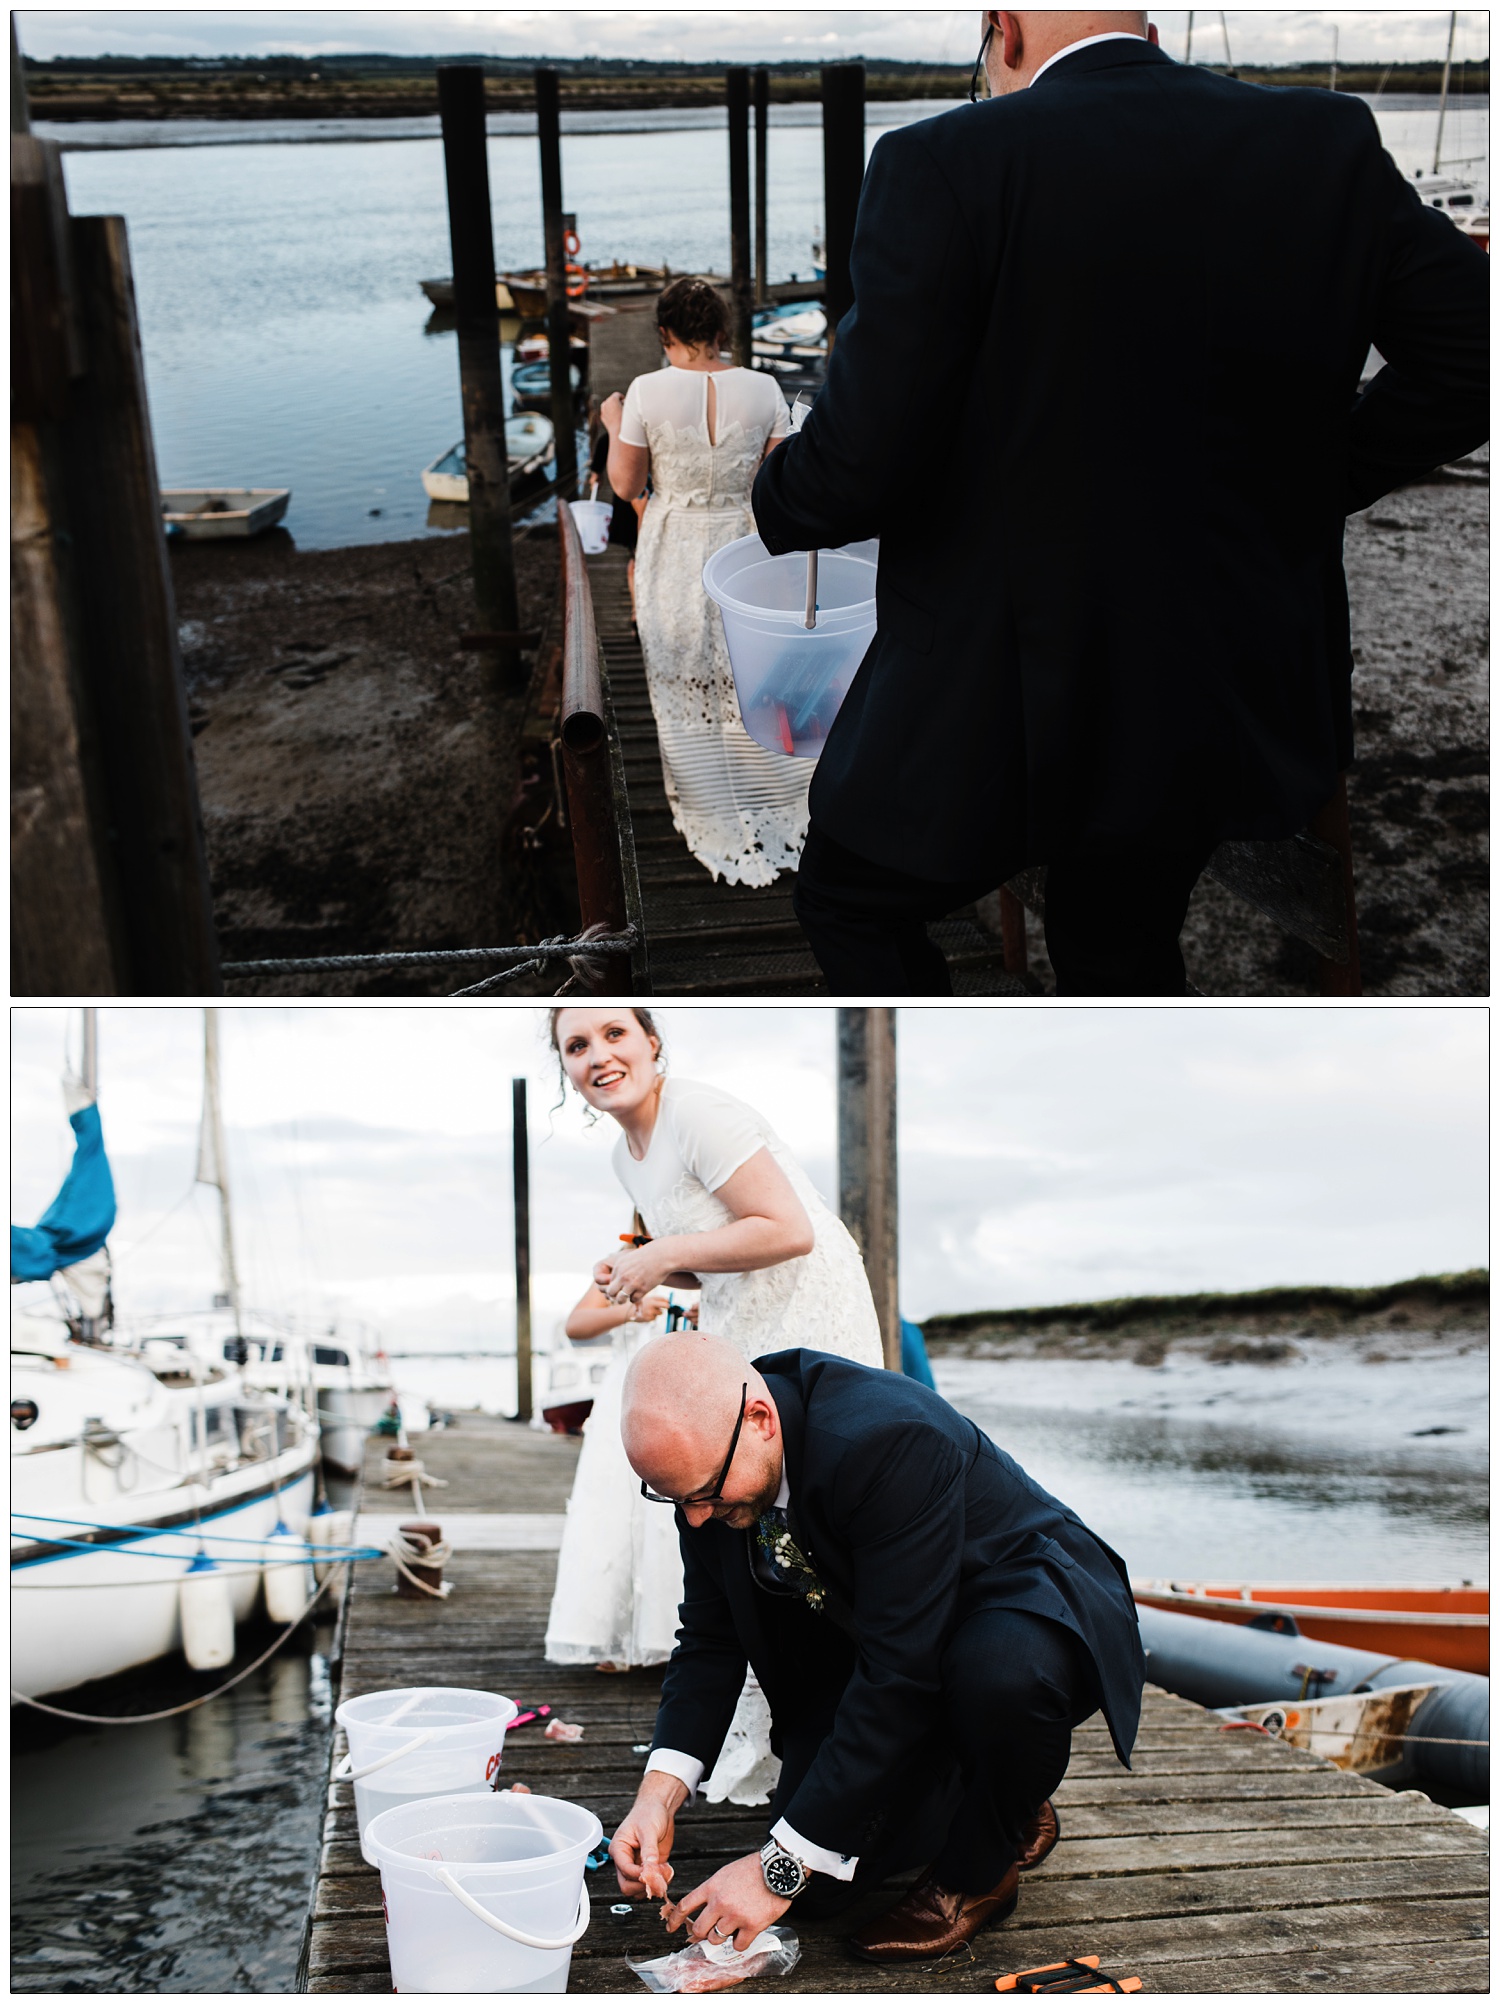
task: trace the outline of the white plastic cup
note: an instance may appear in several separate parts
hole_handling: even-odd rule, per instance
[[[579,1805],[544,1796],[505,1793],[431,1798],[384,1812],[369,1825],[367,1854],[380,1870],[393,1986],[399,1993],[563,1992],[567,1986],[573,1944],[587,1928],[589,1912],[584,1863],[604,1835],[598,1818]]]
[[[502,1762],[506,1729],[519,1707],[501,1694],[455,1687],[415,1687],[361,1695],[339,1706],[334,1717],[348,1737],[349,1753],[333,1772],[333,1780],[353,1782],[361,1848],[368,1863],[376,1862],[365,1841],[371,1820],[388,1810],[430,1797],[481,1793],[491,1789]]]
[[[748,733],[766,749],[796,757],[817,759],[840,706],[875,633],[878,542],[873,540],[819,553],[816,624],[806,628],[807,559],[804,552],[772,557],[757,535],[726,544],[709,559],[702,573],[705,590],[719,606],[742,718]]]
[[[583,549],[586,555],[601,555],[608,546],[608,536],[613,510],[611,504],[591,500],[573,501],[568,504],[577,525]]]

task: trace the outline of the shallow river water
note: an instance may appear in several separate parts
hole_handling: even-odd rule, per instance
[[[1487,1356],[1484,1348],[1373,1365],[1330,1343],[1293,1366],[1217,1365],[1175,1353],[1161,1369],[1105,1361],[937,1362],[942,1391],[1120,1551],[1136,1576],[1449,1581],[1487,1578]],[[311,1657],[284,1656],[217,1704],[157,1726],[75,1727],[16,1712],[12,1828],[14,1989],[25,1991],[285,1991],[291,1987],[320,1827],[330,1701],[325,1629]],[[414,1417],[420,1401],[513,1410],[513,1362],[402,1358],[394,1365],[404,1405]],[[144,1675],[72,1698],[72,1709],[127,1712],[177,1703],[192,1690],[185,1671],[169,1679]]]
[[[411,537],[428,532],[420,470],[462,435],[455,335],[427,330],[431,312],[417,282],[450,271],[442,159],[435,120],[269,122],[262,126],[183,122],[37,126],[63,142],[70,204],[76,213],[123,213],[129,227],[160,476],[165,485],[291,486],[287,528],[302,547],[330,547]],[[667,262],[675,269],[728,270],[727,145],[722,111],[564,115],[564,202],[577,214],[583,258]],[[822,224],[822,165],[818,107],[774,107],[768,151],[769,276],[811,275],[811,245]],[[497,261],[501,268],[535,265],[542,253],[538,155],[530,119],[514,113],[490,119],[489,161]],[[1430,164],[1437,118],[1433,99],[1386,97],[1375,107],[1385,141],[1406,172]],[[1443,153],[1487,180],[1487,100],[1449,110]],[[868,106],[866,138],[950,108],[930,100]]]

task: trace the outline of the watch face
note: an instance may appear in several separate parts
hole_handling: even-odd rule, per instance
[[[804,1874],[797,1861],[783,1853],[776,1853],[765,1863],[764,1878],[769,1889],[779,1897],[791,1898],[800,1890],[804,1880]]]

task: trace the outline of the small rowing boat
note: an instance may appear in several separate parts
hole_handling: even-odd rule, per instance
[[[1488,1673],[1489,1588],[1465,1582],[1455,1586],[1366,1583],[1235,1584],[1164,1581],[1132,1581],[1133,1598],[1143,1606],[1290,1634],[1483,1675]]]
[[[506,420],[506,435],[509,481],[513,493],[527,484],[535,484],[553,450],[554,429],[550,420],[535,413],[525,413]],[[429,499],[439,502],[467,504],[469,497],[464,441],[460,441],[422,471],[421,480]]]
[[[217,490],[161,490],[162,515],[168,531],[192,539],[214,539],[253,536],[278,523],[285,515],[291,496],[291,489],[221,489]]]

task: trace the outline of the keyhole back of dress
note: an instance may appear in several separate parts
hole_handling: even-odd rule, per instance
[[[705,373],[705,417],[708,440],[711,447],[716,446],[716,394],[713,373]]]

